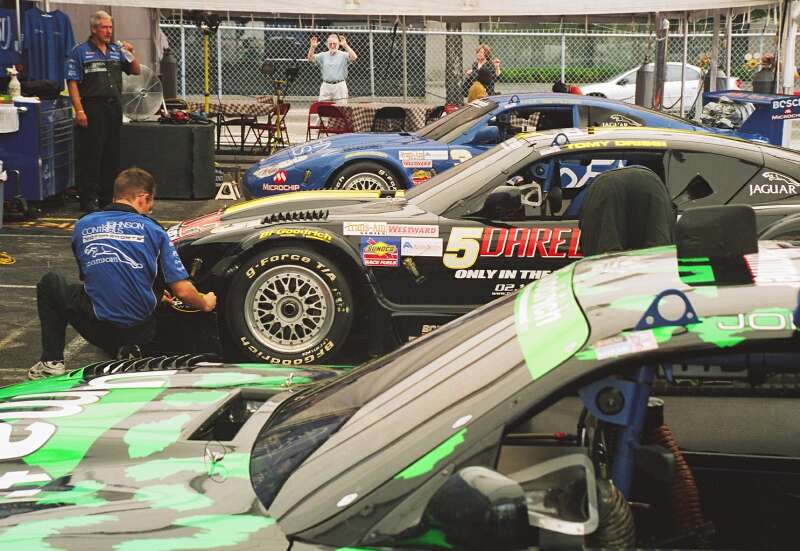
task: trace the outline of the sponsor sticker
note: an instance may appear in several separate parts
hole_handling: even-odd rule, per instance
[[[262,184],[262,191],[297,191],[301,188],[300,184],[266,184]]]
[[[254,220],[250,220],[223,225],[218,226],[214,228],[209,232],[213,234],[230,232],[242,230],[252,228],[261,225],[260,220],[256,219]]]
[[[259,234],[259,239],[265,239],[273,236],[280,237],[300,237],[322,241],[328,243],[332,242],[332,236],[328,233],[324,231],[304,228],[276,228],[263,231]]]
[[[287,159],[274,164],[264,166],[253,172],[253,176],[257,178],[265,178],[270,176],[283,169],[289,168],[296,163],[301,162],[308,158],[308,155],[301,155],[291,159]]]
[[[395,267],[399,266],[399,259],[400,239],[396,237],[382,236],[367,236],[361,238],[360,245],[360,252],[364,266]]]
[[[400,237],[438,237],[439,233],[439,225],[404,224],[400,224],[381,222],[343,222],[343,235],[358,235],[362,236],[381,235]]]
[[[770,182],[769,183],[755,184],[749,184],[749,195],[752,196],[756,194],[768,194],[781,195],[796,194],[800,183],[787,176],[776,172],[769,171],[762,173],[762,177]]]
[[[430,161],[437,160],[448,160],[448,150],[402,150],[398,152],[398,156],[401,161],[421,161],[426,160]]]
[[[643,125],[635,120],[625,115],[617,113],[609,115],[608,119],[601,122],[598,126],[605,127],[639,127]]]
[[[620,335],[599,341],[593,347],[598,360],[619,356],[632,354],[657,349],[658,345],[656,338],[651,330],[647,330]]]
[[[788,97],[783,99],[776,99],[771,102],[771,120],[786,120],[800,118],[800,97]]]
[[[410,159],[401,161],[402,165],[406,168],[432,168],[432,160],[424,160]]]
[[[287,171],[283,170],[278,170],[273,177],[273,182],[280,184],[281,184],[285,183],[288,177]]]
[[[591,149],[607,147],[620,147],[618,148],[629,147],[656,148],[667,148],[667,142],[663,140],[595,140],[597,141],[575,142],[566,144],[562,146],[562,150],[576,150]]]
[[[455,270],[471,268],[477,261],[479,257],[510,258],[582,258],[579,250],[580,230],[574,227],[521,228],[473,227],[457,227],[452,229],[443,258],[443,264],[447,267]]]
[[[402,256],[418,256],[441,257],[443,252],[443,238],[411,238],[403,237],[401,240],[401,252]]]
[[[430,179],[432,175],[431,171],[421,170],[417,170],[412,173],[411,178],[413,184],[418,185]]]

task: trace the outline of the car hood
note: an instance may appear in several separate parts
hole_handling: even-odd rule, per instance
[[[262,159],[248,169],[246,179],[262,179],[270,176],[279,170],[292,168],[325,156],[338,155],[375,149],[410,146],[419,146],[429,143],[438,143],[411,133],[356,133],[344,134],[312,141],[292,148],[287,148],[267,157]]]
[[[0,388],[0,410],[5,421],[0,427],[9,445],[3,446],[0,478],[10,481],[0,496],[0,548],[19,549],[44,548],[47,542],[60,549],[138,549],[176,539],[184,540],[185,548],[199,548],[214,542],[213,548],[236,543],[239,549],[286,549],[285,538],[257,500],[250,483],[249,465],[252,442],[276,405],[291,394],[293,388],[336,375],[334,369],[297,369],[266,364],[200,364],[190,368],[132,371],[108,375],[111,362],[102,367],[90,366],[59,377]],[[207,431],[211,425],[228,426],[226,437]]]

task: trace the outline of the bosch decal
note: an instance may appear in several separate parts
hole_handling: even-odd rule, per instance
[[[502,228],[458,227],[452,229],[442,261],[446,267],[453,269],[464,269],[472,267],[480,257],[509,258],[515,257],[522,258],[538,257],[543,258],[582,258],[579,251],[580,229],[571,227],[533,228]]]
[[[800,97],[788,97],[784,99],[773,100],[771,104],[771,120],[784,120],[800,118]]]
[[[360,243],[360,250],[363,263],[366,266],[395,267],[399,266],[399,259],[400,239],[396,237],[380,236],[370,236],[366,237],[362,237]]]

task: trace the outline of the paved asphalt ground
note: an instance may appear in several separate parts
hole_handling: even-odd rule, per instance
[[[77,267],[70,246],[71,231],[75,221],[81,214],[76,200],[67,203],[46,206],[39,218],[30,221],[14,222],[6,218],[0,231],[0,386],[24,380],[27,369],[40,358],[40,334],[36,302],[36,282],[48,271],[59,271],[69,279],[78,281]],[[166,227],[175,222],[227,206],[230,202],[207,200],[157,200],[152,215]],[[92,362],[108,359],[102,352],[83,339],[70,327],[67,333],[65,357],[68,368],[77,368]]]

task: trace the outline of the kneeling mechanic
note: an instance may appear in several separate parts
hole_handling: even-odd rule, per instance
[[[88,341],[116,357],[137,356],[140,352],[139,347],[153,341],[156,329],[155,309],[166,288],[187,305],[209,313],[217,306],[215,293],[200,294],[189,279],[188,273],[164,229],[146,214],[152,213],[156,184],[149,173],[136,167],[121,172],[115,180],[113,203],[103,210],[85,215],[76,224],[72,239],[72,246],[83,284],[70,284],[62,275],[51,272],[44,275],[37,285],[37,304],[41,328],[42,350],[41,359],[28,371],[28,378],[33,379],[65,373],[64,351],[67,322],[71,325]]]

